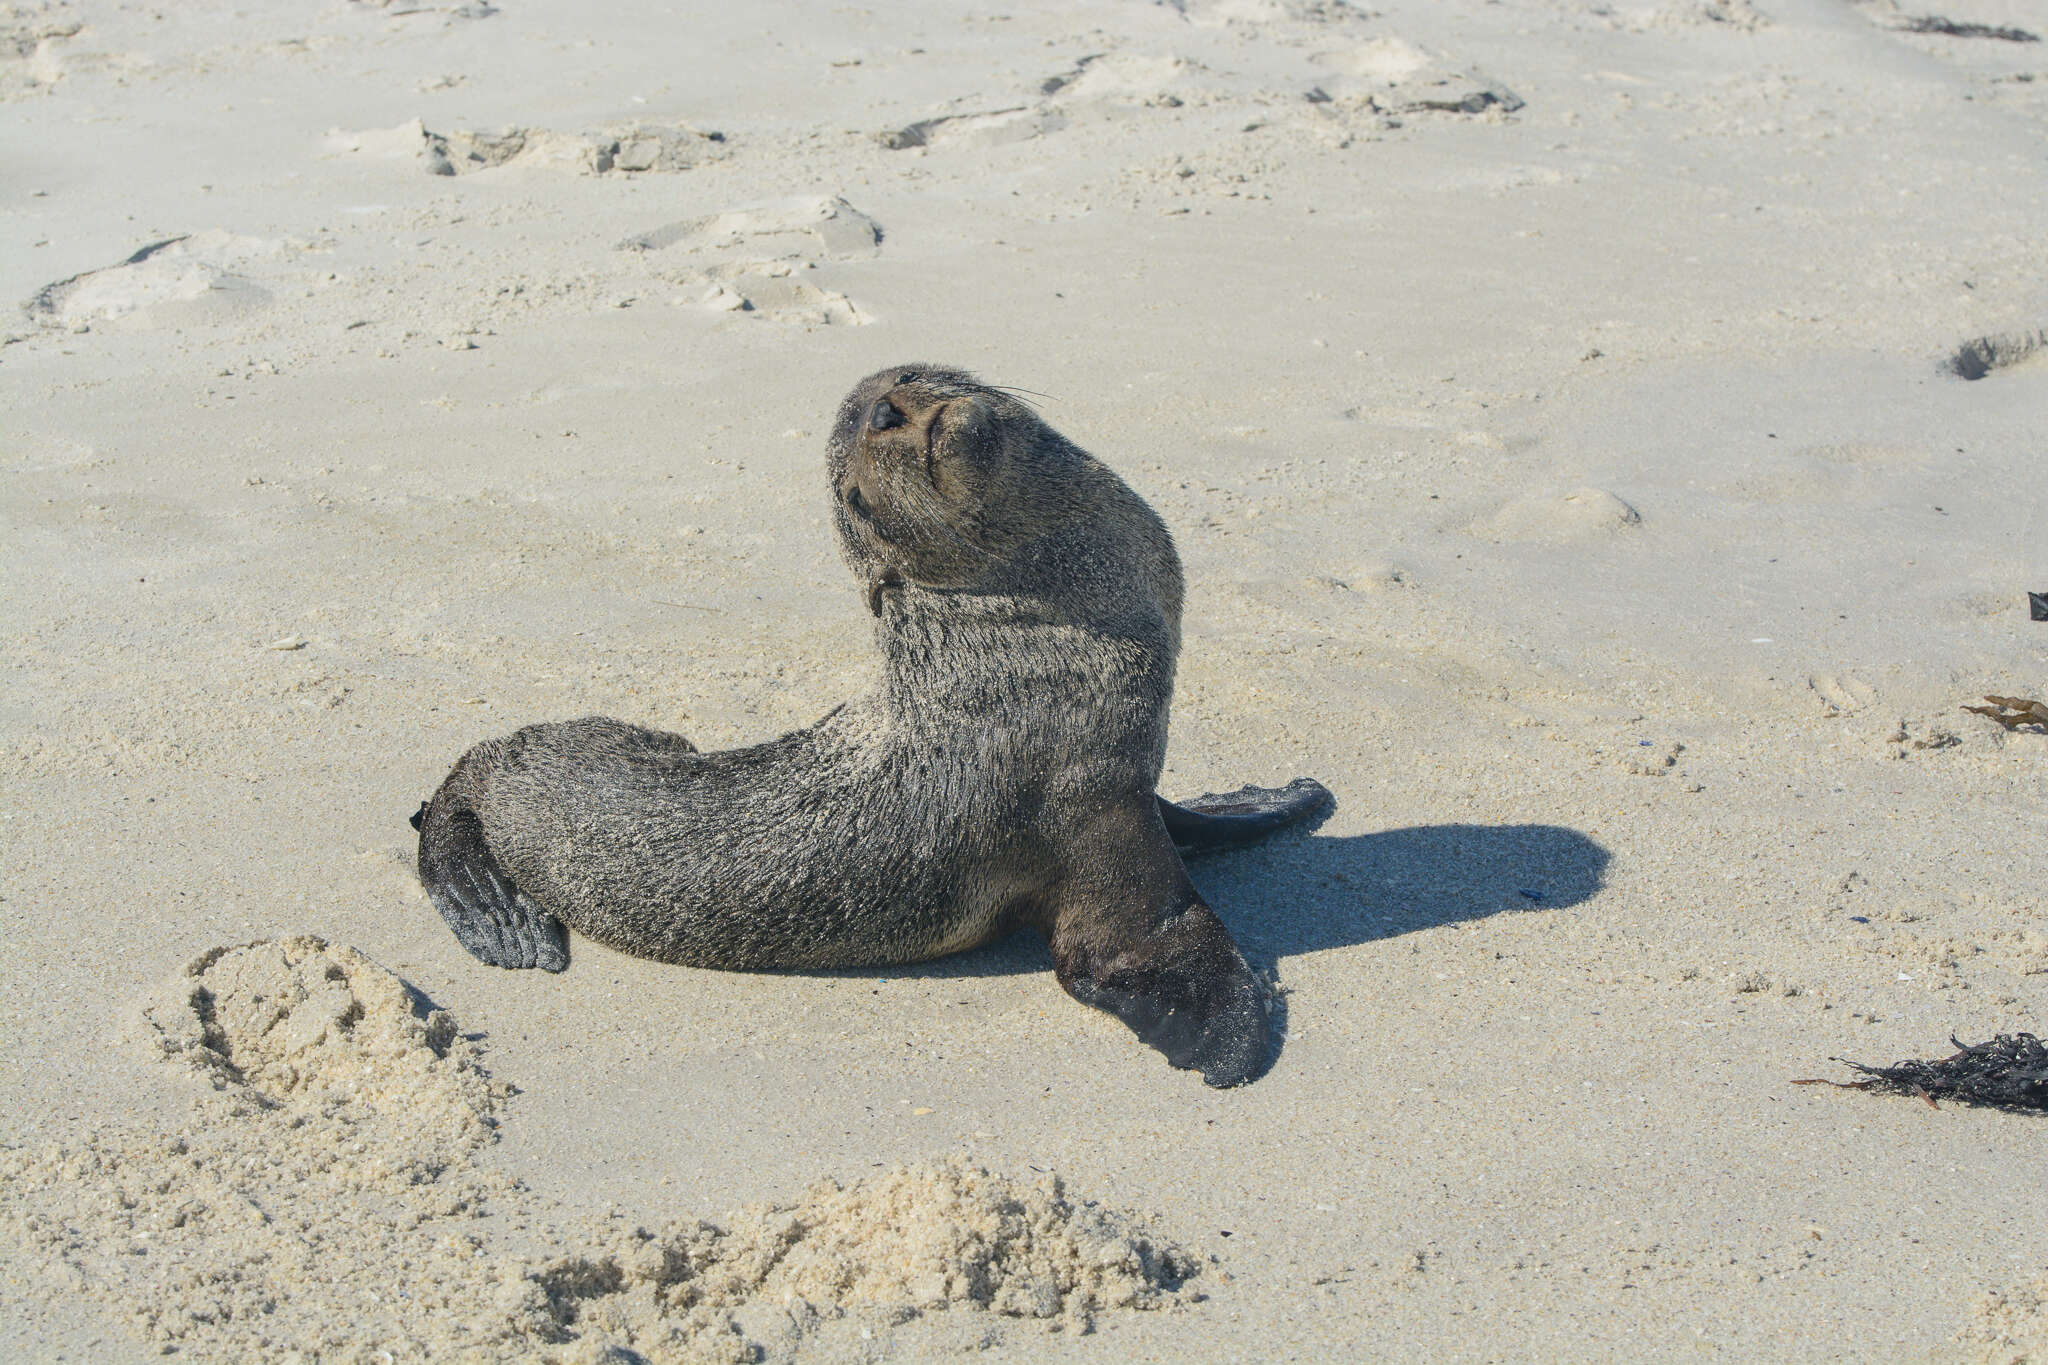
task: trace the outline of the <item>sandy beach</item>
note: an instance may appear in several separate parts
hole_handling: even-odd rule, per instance
[[[14,1361],[861,1359],[2048,1361],[2048,1117],[1794,1082],[2048,1026],[2048,733],[1962,711],[1987,695],[2048,700],[2048,477],[2048,14],[2024,0],[1616,0],[1102,0],[1009,6],[575,5],[556,0],[145,7],[53,0],[0,7],[0,639],[0,989],[0,1358]],[[1321,827],[1190,864],[1197,885],[1284,997],[1285,1046],[1256,1084],[1214,1091],[1063,993],[1035,934],[917,967],[814,974],[728,974],[638,961],[577,937],[564,974],[496,971],[467,956],[417,886],[410,816],[467,746],[530,722],[602,713],[731,748],[808,724],[876,676],[872,617],[834,547],[823,452],[835,404],[860,375],[915,359],[1031,391],[1046,420],[1117,470],[1172,527],[1189,583],[1165,796],[1318,777],[1338,802]]]

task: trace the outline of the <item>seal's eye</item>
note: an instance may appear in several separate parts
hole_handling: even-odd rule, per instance
[[[914,382],[921,376],[913,372],[900,374],[896,382],[899,384],[906,384]]]

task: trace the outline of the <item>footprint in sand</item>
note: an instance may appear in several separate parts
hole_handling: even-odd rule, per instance
[[[1051,109],[1027,106],[1012,106],[992,111],[943,115],[877,133],[876,140],[891,151],[951,144],[975,149],[1028,141],[1066,126],[1066,117]]]
[[[812,196],[783,199],[672,223],[633,236],[619,243],[620,249],[638,251],[678,249],[688,252],[747,250],[782,247],[791,255],[815,255],[829,260],[877,256],[883,232],[875,220],[838,197]]]
[[[92,37],[90,27],[74,4],[48,2],[34,5],[20,4],[0,5],[0,103],[46,95],[69,76],[100,72],[117,74],[148,69],[153,63],[139,54],[95,51],[81,45]]]
[[[232,322],[266,306],[271,293],[244,273],[253,263],[281,254],[284,243],[214,230],[167,239],[142,247],[123,261],[46,285],[23,305],[28,318],[43,328],[79,332],[110,324],[129,330]]]
[[[1339,0],[1156,0],[1161,6],[1174,12],[1195,27],[1256,27],[1290,24],[1329,24],[1373,18],[1372,12]]]
[[[2012,25],[1989,23],[1926,12],[1908,13],[1894,0],[1879,0],[1879,3],[1859,7],[1870,21],[1894,32],[1934,39],[1938,44],[1943,40],[1981,40],[2017,44],[2033,44],[2041,42],[2041,35],[2036,31]]]
[[[1856,714],[1876,702],[1877,692],[1873,687],[1851,672],[1837,673],[1819,673],[1808,677],[1808,687],[1818,703],[1822,716],[1830,718]]]
[[[810,325],[860,325],[870,320],[846,295],[800,278],[820,260],[854,260],[878,256],[883,232],[875,220],[838,197],[808,196],[731,209],[712,215],[672,223],[627,238],[618,247],[631,252],[675,252],[701,260],[702,303],[713,310]]]
[[[360,13],[385,15],[388,28],[396,32],[431,28],[444,29],[465,21],[488,19],[501,13],[499,7],[486,0],[444,0],[440,3],[422,3],[418,0],[349,0],[348,9]]]
[[[1664,0],[1650,5],[1600,6],[1590,16],[1617,30],[1636,33],[1676,30],[1722,28],[1734,33],[1747,33],[1771,26],[1771,19],[1747,0]]]
[[[1172,55],[1148,56],[1133,54],[1100,53],[1080,58],[1072,67],[1041,80],[1040,92],[1063,105],[1099,103],[1157,106],[1179,102],[1170,98],[1173,87],[1197,67],[1186,59]]]
[[[891,150],[948,146],[984,148],[1026,141],[1062,130],[1075,120],[1095,111],[1136,107],[1175,108],[1184,102],[1172,89],[1192,67],[1180,57],[1097,53],[1081,57],[1067,68],[1043,77],[1025,99],[991,110],[964,110],[945,113],[873,134],[877,142]]]
[[[511,127],[495,132],[460,130],[444,134],[433,132],[416,118],[394,128],[330,132],[324,143],[326,155],[371,160],[416,161],[429,175],[456,176],[512,165],[555,168],[582,174],[677,172],[724,156],[727,150],[725,134],[678,123],[627,122],[584,133],[564,133],[543,128]]]
[[[843,293],[793,278],[794,269],[777,263],[766,268],[715,269],[706,275],[710,282],[701,302],[712,310],[811,326],[840,325],[863,325],[872,320]]]
[[[1317,53],[1310,58],[1312,63],[1331,72],[1335,83],[1347,79],[1364,82],[1371,86],[1392,86],[1415,76],[1434,65],[1433,59],[1421,50],[1396,36],[1382,36],[1345,49]]]
[[[1323,580],[1329,586],[1347,591],[1376,594],[1400,592],[1413,589],[1418,585],[1413,570],[1389,560],[1373,559],[1362,561],[1333,577]]]
[[[361,953],[309,936],[209,950],[144,1008],[150,1049],[168,1059],[181,1060],[222,1092],[244,1088],[277,1103],[333,1091],[376,1110],[397,1106],[419,1117],[427,1108],[452,1114],[464,1128],[488,1115],[496,1103],[470,1048],[457,1049],[453,1020]]]
[[[48,92],[66,74],[66,48],[83,29],[85,24],[71,14],[68,6],[50,6],[31,11],[10,6],[0,17],[0,100],[14,100]]]
[[[1642,523],[1639,511],[1612,492],[1588,487],[1561,494],[1534,494],[1512,500],[1490,514],[1476,520],[1467,529],[1471,534],[1497,542],[1530,542],[1564,544],[1583,544],[1601,541]]]
[[[1907,446],[1852,442],[1819,444],[1758,456],[1749,468],[1719,486],[1729,494],[1744,501],[1758,503],[1814,502],[1844,505],[1870,496],[1879,485],[1873,476],[1885,466],[1906,467],[1926,463],[1926,453]]]

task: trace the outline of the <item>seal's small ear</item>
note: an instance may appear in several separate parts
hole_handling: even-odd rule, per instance
[[[428,807],[429,803],[423,801],[415,812],[410,818],[409,822],[412,828],[417,831],[421,829]]]
[[[904,580],[900,572],[893,566],[885,566],[873,571],[868,581],[868,603],[872,615],[879,619],[882,612],[882,594],[887,590],[903,588]]]

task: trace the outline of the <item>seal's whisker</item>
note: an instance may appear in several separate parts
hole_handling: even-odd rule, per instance
[[[1031,399],[1038,398],[1050,401],[1056,401],[1053,395],[1046,394],[1013,386],[988,384],[984,383],[981,387],[991,391],[1005,393],[1018,398],[1035,411],[1038,405]]]

